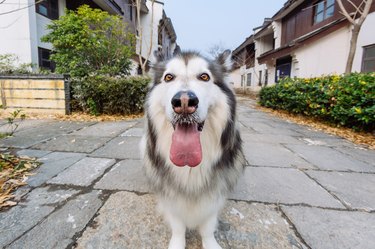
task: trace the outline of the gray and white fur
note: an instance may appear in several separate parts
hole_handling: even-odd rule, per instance
[[[221,248],[214,238],[218,214],[225,202],[228,193],[232,190],[243,171],[245,161],[242,150],[242,143],[236,120],[236,99],[227,79],[231,64],[231,51],[225,51],[214,60],[210,60],[194,52],[183,52],[171,58],[164,60],[160,58],[154,65],[154,77],[148,93],[145,106],[146,112],[146,131],[141,143],[141,149],[145,172],[150,184],[150,188],[157,196],[159,210],[171,227],[172,235],[169,245],[169,249],[180,249],[185,248],[185,228],[198,230],[202,238],[202,244],[205,249],[212,249]],[[191,122],[199,122],[204,125],[200,133],[200,138],[203,158],[200,164],[196,167],[176,167],[170,159],[170,150],[176,115],[170,101],[180,91],[191,91],[200,99]],[[199,77],[203,72],[209,76],[209,81],[202,81]],[[173,80],[166,82],[165,77],[168,74],[174,75]]]

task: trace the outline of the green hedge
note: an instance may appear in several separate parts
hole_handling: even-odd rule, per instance
[[[142,112],[145,99],[150,78],[137,76],[117,78],[119,77],[97,76],[90,76],[77,80],[72,80],[72,95],[73,109],[77,109],[77,107],[85,111],[95,115],[104,114],[138,114]]]
[[[278,109],[286,110],[290,112],[312,116],[325,120],[340,126],[350,127],[356,130],[374,131],[375,125],[375,73],[364,74],[356,73],[344,76],[339,76],[335,75],[318,78],[304,79],[285,79],[274,86],[262,88],[260,92],[260,104],[263,106]]]

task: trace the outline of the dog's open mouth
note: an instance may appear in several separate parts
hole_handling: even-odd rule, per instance
[[[204,126],[204,122],[197,122],[199,121],[191,115],[189,116],[183,116],[175,118],[174,122],[172,122],[174,129],[170,151],[170,159],[175,165],[180,167],[187,166],[193,167],[197,166],[201,163],[202,159],[202,151],[200,139],[200,134]]]

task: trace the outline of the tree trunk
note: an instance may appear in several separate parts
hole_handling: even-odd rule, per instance
[[[350,47],[348,57],[346,66],[345,70],[345,74],[349,74],[352,72],[352,68],[355,55],[356,51],[357,43],[358,38],[361,27],[362,26],[355,24],[357,25],[353,25],[351,37],[350,43]]]

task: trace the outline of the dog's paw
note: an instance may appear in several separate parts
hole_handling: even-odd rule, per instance
[[[172,236],[171,240],[170,241],[168,249],[185,249],[185,243],[186,245],[185,238],[183,237]]]
[[[203,248],[206,249],[222,249],[222,247],[217,243],[216,239],[212,236],[213,237],[207,237],[202,239]]]

